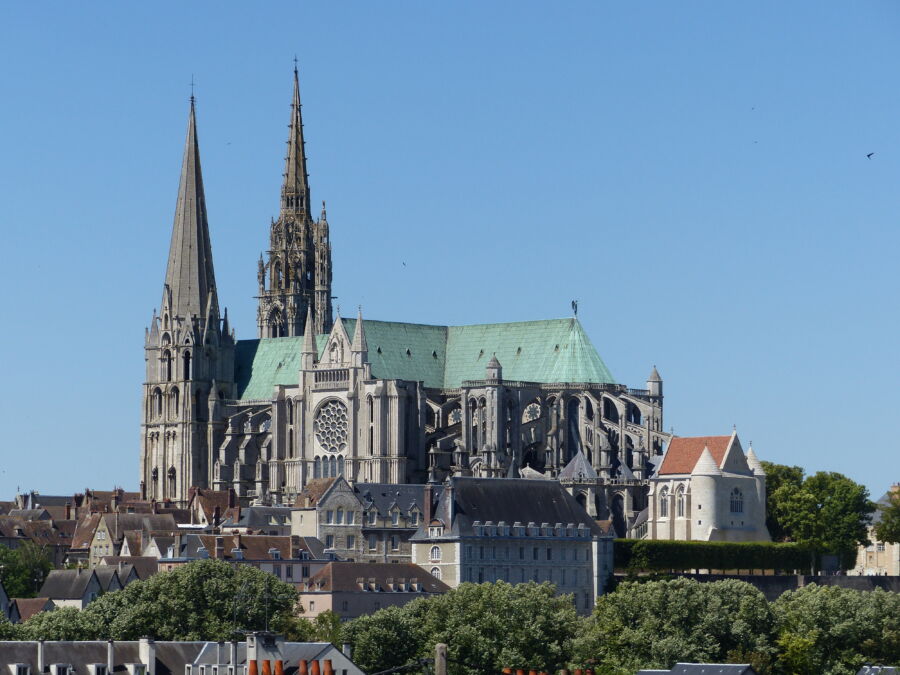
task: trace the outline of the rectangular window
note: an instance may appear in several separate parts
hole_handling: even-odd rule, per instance
[[[310,567],[307,565],[303,565],[301,568],[301,576],[304,578],[308,578],[310,575]]]
[[[336,513],[336,524],[343,524],[343,519],[344,513],[343,509],[338,509]]]
[[[342,611],[348,611],[348,601],[344,600],[343,602],[342,600]]]
[[[326,535],[326,548],[330,548],[328,549],[334,548],[334,535]]]
[[[315,611],[315,601],[310,601],[309,604],[309,611]]]
[[[410,515],[410,525],[413,526],[417,526],[418,524],[418,519],[419,515],[418,512],[413,511]]]
[[[391,517],[391,521],[393,526],[398,526],[399,522],[399,512],[396,511],[392,513]]]
[[[396,535],[392,535],[391,538],[391,549],[394,550],[398,550],[399,548],[399,537]]]
[[[281,577],[281,566],[279,565],[274,565],[273,568],[273,572],[276,577],[280,579]]]
[[[884,552],[885,550],[885,543],[883,542],[877,542],[876,547],[877,552]]]
[[[560,585],[565,585],[566,583],[566,570],[567,569],[563,568],[560,571]]]
[[[525,548],[520,546],[519,551],[519,557],[520,561],[525,559]]]
[[[547,558],[545,558],[549,561],[552,560],[552,549],[551,547],[547,547],[546,552],[547,554]]]
[[[346,521],[348,525],[353,525],[355,522],[355,512],[351,511],[348,511],[346,517]]]
[[[348,535],[347,537],[347,541],[346,548],[349,549],[354,549],[355,547],[355,536],[353,535]]]
[[[533,560],[537,561],[538,559],[539,561],[539,550],[536,546],[533,549]]]
[[[376,522],[376,517],[377,515],[375,511],[370,511],[369,514],[369,523],[371,524],[375,524]]]
[[[374,534],[368,534],[368,546],[370,550],[377,550],[377,536]]]
[[[287,565],[285,569],[286,577],[286,579],[293,579],[294,566],[292,565]]]
[[[332,510],[327,510],[326,513],[326,523],[328,524],[332,524],[334,519],[334,511]]]

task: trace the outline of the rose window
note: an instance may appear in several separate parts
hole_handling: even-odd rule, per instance
[[[331,400],[319,408],[314,421],[314,432],[319,445],[328,452],[334,453],[342,451],[347,448],[348,430],[348,417],[346,405],[338,400]]]

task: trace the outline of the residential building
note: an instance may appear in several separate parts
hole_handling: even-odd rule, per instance
[[[210,558],[223,560],[230,563],[250,565],[272,574],[283,581],[296,584],[304,581],[315,574],[331,560],[325,556],[321,542],[312,537],[256,535],[221,535],[187,534],[176,539],[167,555],[159,558],[159,571],[168,571],[197,560]]]
[[[15,675],[40,675],[48,672],[54,675],[111,675],[116,672],[131,675],[202,675],[226,672],[230,675],[249,675],[253,672],[262,673],[296,673],[300,661],[315,662],[319,672],[324,672],[324,661],[329,660],[336,675],[365,675],[343,652],[328,643],[308,643],[288,642],[281,636],[270,633],[250,633],[245,641],[225,643],[199,641],[187,642],[155,641],[147,637],[136,641],[0,641],[0,668]],[[248,666],[253,661],[253,670]]]
[[[124,586],[134,580],[145,580],[158,572],[158,558],[147,556],[104,556],[101,560],[98,569],[103,566],[115,567],[118,571],[118,575]]]
[[[736,431],[729,436],[677,437],[671,440],[655,476],[650,479],[649,505],[646,513],[634,524],[634,537],[654,539],[745,542],[752,541],[771,541],[766,525],[766,473],[751,447],[745,455]]]
[[[142,499],[188,503],[192,486],[219,491],[232,489],[243,504],[292,503],[311,479],[342,476],[350,483],[421,484],[433,476],[517,477],[527,468],[555,478],[580,450],[598,475],[587,509],[594,518],[613,519],[621,528],[646,505],[646,489],[653,458],[659,456],[671,435],[663,431],[663,383],[655,367],[643,390],[617,383],[576,317],[535,321],[454,326],[363,320],[360,310],[355,320],[333,316],[331,302],[332,262],[329,224],[324,207],[315,219],[307,171],[298,78],[295,70],[285,168],[277,215],[268,226],[266,254],[260,256],[253,290],[257,299],[257,339],[237,339],[225,312],[220,312],[200,161],[195,100],[191,104],[167,268],[158,311],[154,310],[145,337],[140,476]]]
[[[855,568],[847,572],[852,575],[881,576],[900,576],[900,543],[892,543],[879,540],[875,532],[875,527],[882,519],[882,508],[889,506],[891,502],[891,496],[900,493],[900,484],[894,484],[876,503],[878,508],[874,514],[868,529],[868,537],[871,543],[859,547]]]
[[[173,534],[180,530],[172,514],[132,514],[115,512],[101,514],[90,544],[89,564],[91,568],[98,566],[102,557],[120,555],[125,536],[127,532],[158,531],[168,532]]]
[[[452,588],[464,582],[490,582],[500,580],[515,584],[533,581],[554,583],[560,593],[572,593],[577,610],[586,614],[593,608],[596,597],[603,594],[613,572],[613,532],[608,521],[604,527],[590,517],[581,505],[556,481],[545,480],[464,478],[452,477],[441,486],[429,484],[426,491],[426,511],[423,524],[411,539],[413,561]]]
[[[325,611],[332,611],[345,620],[369,614],[390,606],[401,606],[416,598],[427,597],[448,591],[450,587],[419,566],[409,563],[336,562],[328,562],[320,571],[298,586],[299,598],[305,617],[312,618]]]
[[[12,600],[10,604],[9,619],[11,623],[20,623],[26,621],[36,614],[46,611],[50,611],[56,607],[53,601],[46,597],[38,597],[34,598],[17,598]]]
[[[332,553],[340,559],[353,562],[411,562],[410,537],[415,533],[422,521],[425,485],[410,484],[358,483],[352,486],[341,476],[334,478],[312,479],[297,498],[292,514],[292,533],[314,536],[324,543],[326,552]]]
[[[103,585],[94,570],[86,570],[80,569],[51,570],[45,580],[37,596],[49,598],[56,607],[74,607],[82,609],[98,597],[103,590]]]

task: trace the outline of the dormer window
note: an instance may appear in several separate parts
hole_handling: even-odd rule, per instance
[[[442,525],[438,525],[434,526],[429,526],[429,536],[433,538],[442,537],[444,529]]]
[[[391,520],[392,526],[396,526],[395,527],[399,525],[399,515],[400,517],[399,511],[393,511],[391,515]]]

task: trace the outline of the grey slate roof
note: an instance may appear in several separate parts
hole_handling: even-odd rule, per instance
[[[268,527],[273,526],[273,519],[276,521],[274,525],[290,525],[291,519],[291,509],[287,507],[254,506],[240,508],[240,519],[232,526],[253,528]],[[229,522],[225,526],[230,526],[233,524]]]
[[[559,474],[560,481],[593,480],[597,479],[598,475],[589,462],[583,452],[580,449]]]
[[[83,598],[91,579],[96,577],[94,570],[70,570],[52,570],[46,578],[38,594],[41,597],[47,597],[53,599],[69,599],[73,600]]]
[[[94,571],[102,589],[104,591],[116,590],[122,587],[122,583],[118,576],[118,571],[116,567],[102,566],[98,566]]]
[[[443,485],[434,517],[441,519],[449,531],[449,536],[470,536],[474,534],[473,523],[477,521],[498,523],[502,521],[509,525],[519,522],[526,526],[530,521],[539,526],[543,523],[556,524],[583,524],[593,536],[603,536],[602,530],[575,499],[558,481],[543,481],[524,479],[455,477]],[[449,500],[452,493],[453,501],[453,522],[448,524]],[[427,532],[424,526],[411,539],[427,539]]]
[[[373,504],[381,517],[388,517],[394,504],[405,514],[409,512],[414,504],[420,511],[424,511],[424,484],[396,484],[374,483],[356,483],[352,488],[364,505]]]
[[[678,663],[670,670],[641,670],[637,672],[637,675],[659,674],[668,673],[672,675],[756,675],[756,671],[749,665],[745,664],[700,664]]]

